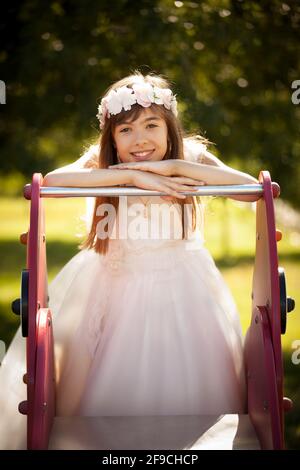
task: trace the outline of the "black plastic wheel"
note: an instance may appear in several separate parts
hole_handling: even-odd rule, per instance
[[[287,303],[286,288],[285,273],[283,268],[279,266],[278,270],[279,278],[280,299],[280,306],[281,326],[281,334],[284,334],[286,331],[287,310]]]
[[[23,269],[21,275],[21,298],[14,300],[11,305],[12,310],[16,315],[20,315],[22,334],[23,338],[28,336],[28,310],[29,304],[28,306],[29,298],[29,270]]]
[[[293,298],[289,297],[287,297],[286,290],[286,286],[285,273],[283,268],[279,267],[278,269],[279,277],[280,299],[280,303],[281,325],[281,333],[283,334],[286,332],[287,314],[288,313],[294,310],[295,306],[295,302]]]
[[[21,301],[20,308],[21,320],[22,336],[24,337],[28,337],[28,321],[29,311],[28,313],[29,307],[29,271],[27,270],[22,270],[21,283]]]

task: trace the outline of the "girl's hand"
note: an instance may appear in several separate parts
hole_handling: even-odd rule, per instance
[[[137,187],[144,189],[153,190],[164,192],[168,194],[169,196],[163,196],[164,199],[170,200],[170,196],[178,198],[185,199],[185,195],[180,193],[179,191],[194,191],[196,187],[205,184],[204,182],[185,177],[170,177],[159,175],[149,173],[141,171],[133,171],[132,174],[132,184]]]
[[[131,169],[150,172],[165,176],[169,176],[176,175],[176,160],[172,159],[156,161],[149,161],[133,162],[123,163],[112,165],[107,168],[111,169]]]

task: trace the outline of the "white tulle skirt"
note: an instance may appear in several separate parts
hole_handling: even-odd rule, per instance
[[[108,255],[104,256],[85,250],[81,251],[66,264],[49,286],[50,305],[53,315],[55,346],[57,389],[56,415],[107,416],[168,415],[186,415],[240,413],[245,410],[245,382],[243,362],[243,343],[238,313],[231,294],[207,249],[203,245],[194,250],[181,240],[156,245],[152,243],[135,250],[124,249],[123,241],[113,240]],[[1,409],[0,448],[25,448],[26,418],[18,413],[17,404],[26,398],[26,390],[21,378],[25,370],[25,342],[18,329],[0,369],[0,405]]]

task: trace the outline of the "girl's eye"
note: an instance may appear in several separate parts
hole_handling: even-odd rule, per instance
[[[130,129],[130,128],[124,128],[119,131],[122,133],[126,133],[131,130]],[[151,123],[147,125],[147,127],[152,128],[159,127],[155,124]]]

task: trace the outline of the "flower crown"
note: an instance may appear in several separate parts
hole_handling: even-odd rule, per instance
[[[150,107],[152,103],[162,105],[167,109],[172,111],[175,116],[177,116],[177,101],[170,88],[160,88],[147,83],[142,84],[135,84],[130,88],[123,86],[115,90],[111,90],[101,101],[101,103],[98,108],[98,113],[96,116],[100,122],[100,128],[103,129],[106,119],[113,115],[119,114],[123,109],[127,111],[131,110],[131,106],[137,103],[145,108]]]

